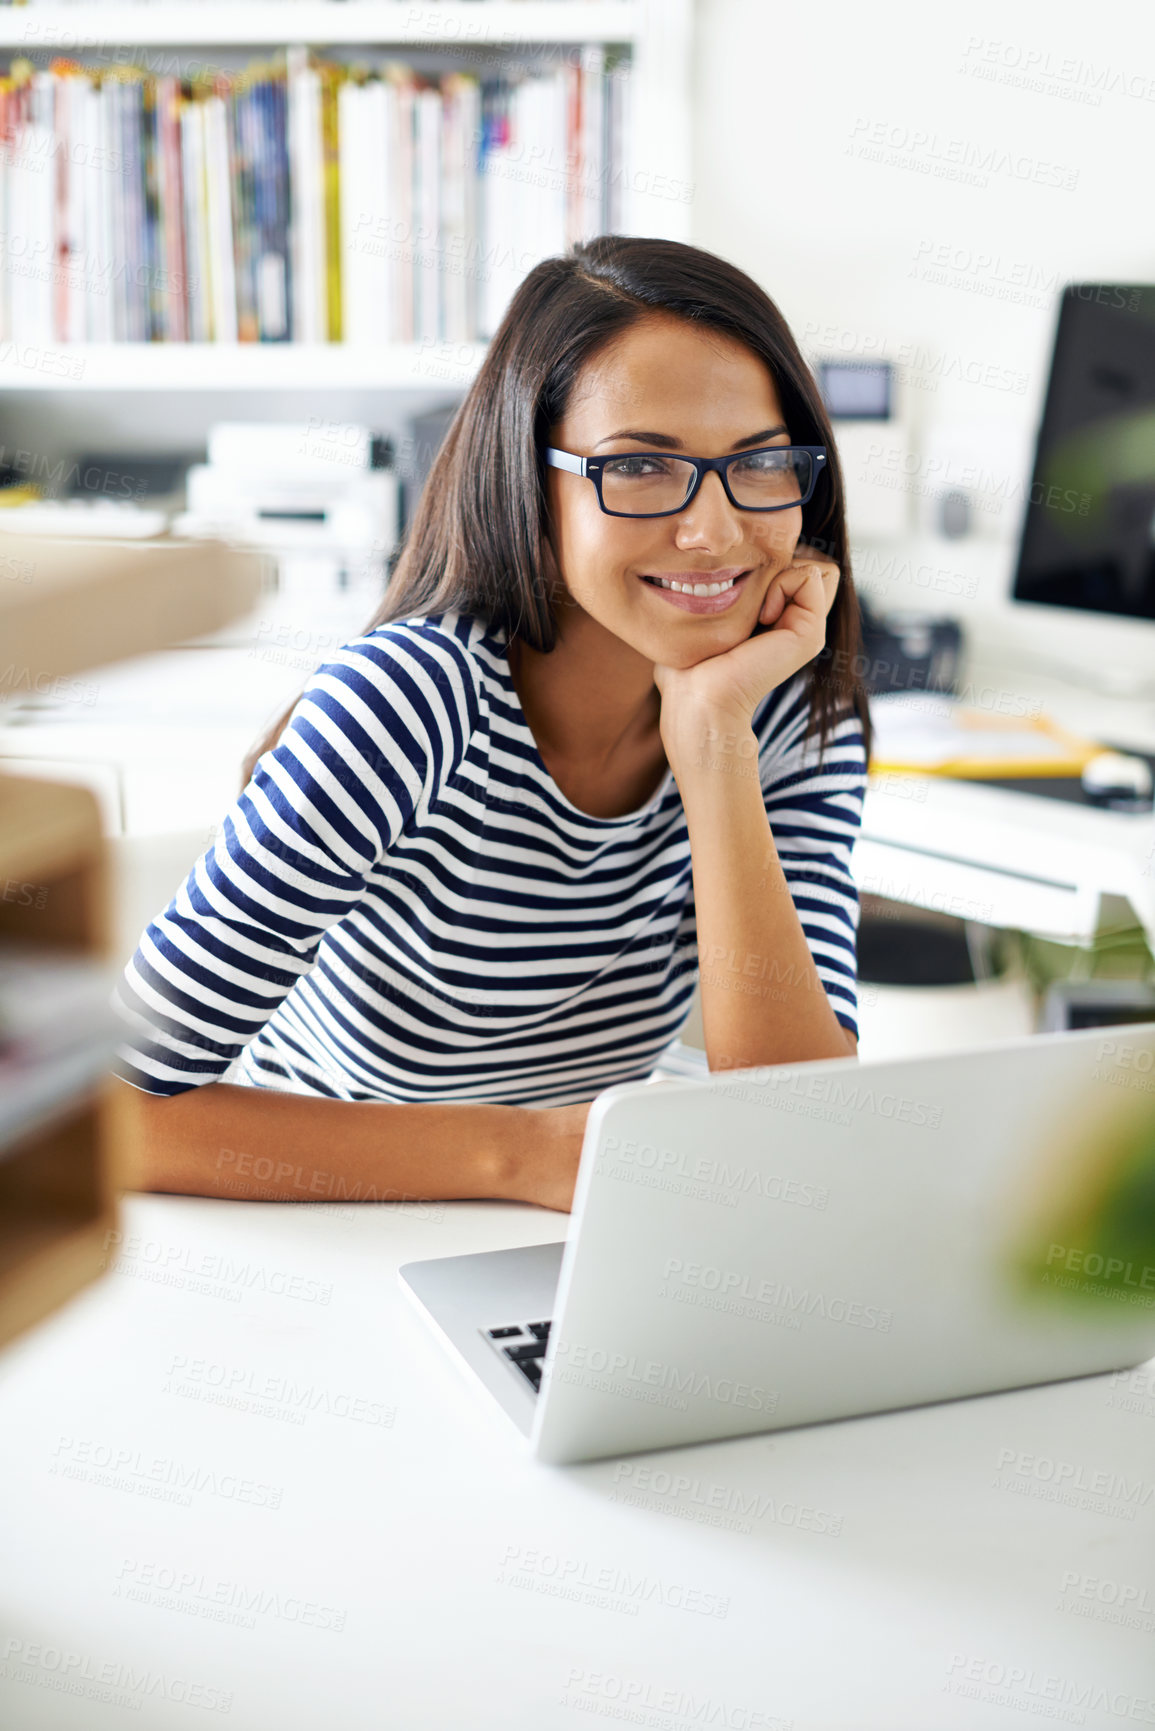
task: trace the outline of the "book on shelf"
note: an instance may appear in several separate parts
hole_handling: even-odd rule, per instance
[[[238,71],[186,78],[57,58],[45,70],[17,57],[0,80],[0,340],[46,344],[134,342],[474,343],[491,337],[517,284],[534,264],[580,240],[623,227],[624,142],[630,125],[628,63],[610,67],[605,48],[593,43],[546,67],[428,73],[391,58],[373,65],[331,60],[297,47]]]

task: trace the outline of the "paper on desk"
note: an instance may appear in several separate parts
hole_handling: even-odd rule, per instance
[[[984,776],[1078,775],[1089,760],[1103,749],[1100,745],[1069,733],[1045,716],[1010,717],[967,706],[946,695],[927,692],[881,694],[869,700],[874,735],[870,763],[871,772],[929,773],[980,778]]]

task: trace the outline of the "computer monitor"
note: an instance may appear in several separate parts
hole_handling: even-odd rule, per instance
[[[1111,616],[1118,620],[1155,622],[1155,285],[1068,284],[1062,293],[1050,375],[1012,588],[1015,603],[1077,612],[1085,629],[1088,615]],[[1147,655],[1155,646],[1155,632],[1140,631]]]

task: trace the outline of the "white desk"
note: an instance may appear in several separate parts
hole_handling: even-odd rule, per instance
[[[532,1465],[504,1414],[460,1374],[400,1295],[395,1268],[408,1259],[560,1237],[569,1217],[510,1205],[269,1205],[130,1195],[123,1211],[128,1255],[100,1286],[0,1358],[0,1430],[5,1438],[0,1723],[14,1731],[160,1731],[222,1722],[239,1731],[580,1731],[598,1720],[682,1731],[792,1726],[794,1731],[998,1731],[1052,1719],[1105,1730],[1155,1721],[1155,1469],[1155,1364],[1127,1379],[1099,1379],[565,1470]],[[1108,1512],[1089,1491],[1050,1501],[1056,1482],[1090,1485],[1126,1481]],[[101,1699],[101,1677],[120,1681],[121,1705]]]
[[[1155,946],[1155,816],[1127,814],[933,776],[886,775],[872,778],[864,806],[862,832],[854,848],[852,868],[860,890],[994,926],[1020,929],[1064,941],[1087,942],[1096,934],[1106,897],[1125,900]],[[1022,705],[1041,704],[1044,711],[1076,733],[1155,752],[1155,703],[1104,697],[1058,679],[985,660],[964,667],[960,685],[970,701],[994,713],[1028,713]],[[994,707],[1010,701],[1009,711]]]

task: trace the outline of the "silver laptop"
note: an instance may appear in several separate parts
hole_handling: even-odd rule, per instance
[[[610,1087],[590,1107],[567,1242],[409,1263],[399,1271],[406,1291],[457,1358],[503,1406],[540,1460],[564,1463],[718,1439],[1130,1367],[1155,1355],[1155,1022],[1034,1036],[980,1051],[876,1064],[849,1058]]]

